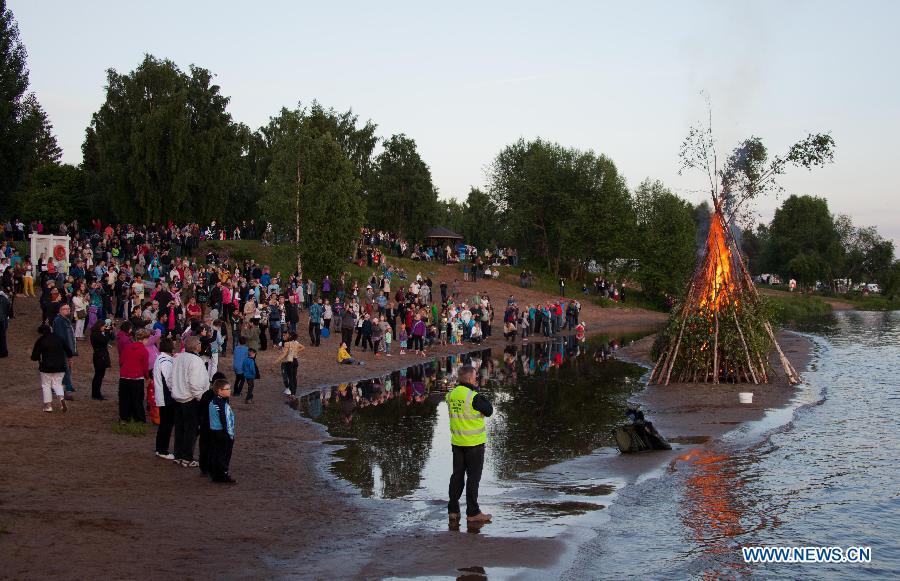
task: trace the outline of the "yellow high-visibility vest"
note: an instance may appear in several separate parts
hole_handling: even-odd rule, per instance
[[[478,393],[463,385],[458,385],[452,391],[448,392],[445,399],[448,405],[451,435],[451,444],[459,446],[475,446],[486,443],[486,434],[484,416],[472,407],[473,400]]]

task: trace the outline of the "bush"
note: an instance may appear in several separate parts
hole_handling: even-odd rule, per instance
[[[831,306],[820,298],[813,296],[800,294],[789,296],[781,295],[765,297],[773,308],[773,321],[779,325],[783,325],[812,317],[826,315],[831,312]]]

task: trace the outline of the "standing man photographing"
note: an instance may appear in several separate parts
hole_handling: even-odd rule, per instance
[[[493,415],[492,403],[484,396],[475,392],[476,372],[474,367],[466,365],[459,369],[459,384],[445,396],[449,411],[453,464],[453,471],[449,485],[449,495],[448,512],[451,526],[458,523],[461,518],[459,500],[465,487],[467,510],[467,523],[474,525],[484,524],[491,521],[491,515],[482,513],[478,504],[478,489],[483,467],[485,450],[486,434],[484,418]]]

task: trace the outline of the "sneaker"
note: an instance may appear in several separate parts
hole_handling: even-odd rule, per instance
[[[66,392],[63,399],[69,401],[74,401],[74,396],[72,393],[74,392]]]
[[[290,390],[287,388],[285,388],[283,392],[283,395],[287,396],[290,395]]]
[[[166,460],[174,460],[174,455],[170,453],[164,454],[158,453],[160,452],[155,452],[155,455],[159,458]]]
[[[43,408],[43,412],[51,413],[53,412],[52,405],[48,403],[49,404],[44,404]]]
[[[224,476],[226,477],[220,478],[213,478],[212,481],[216,483],[223,484],[236,484],[237,482],[234,478],[229,475]]]
[[[68,406],[66,402],[67,397],[64,397],[59,399],[60,407],[62,412],[66,412],[68,410]]]

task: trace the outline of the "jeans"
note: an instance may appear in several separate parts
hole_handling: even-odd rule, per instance
[[[66,368],[63,380],[63,384],[66,392],[74,392],[75,390],[72,381],[71,359],[66,359]]]
[[[320,323],[309,321],[309,329],[310,345],[319,346],[321,333]]]
[[[474,446],[452,446],[452,460],[453,470],[449,485],[449,494],[448,513],[460,513],[459,500],[465,487],[466,494],[467,516],[475,516],[481,512],[478,503],[478,490],[483,467],[485,448],[484,444]]]

